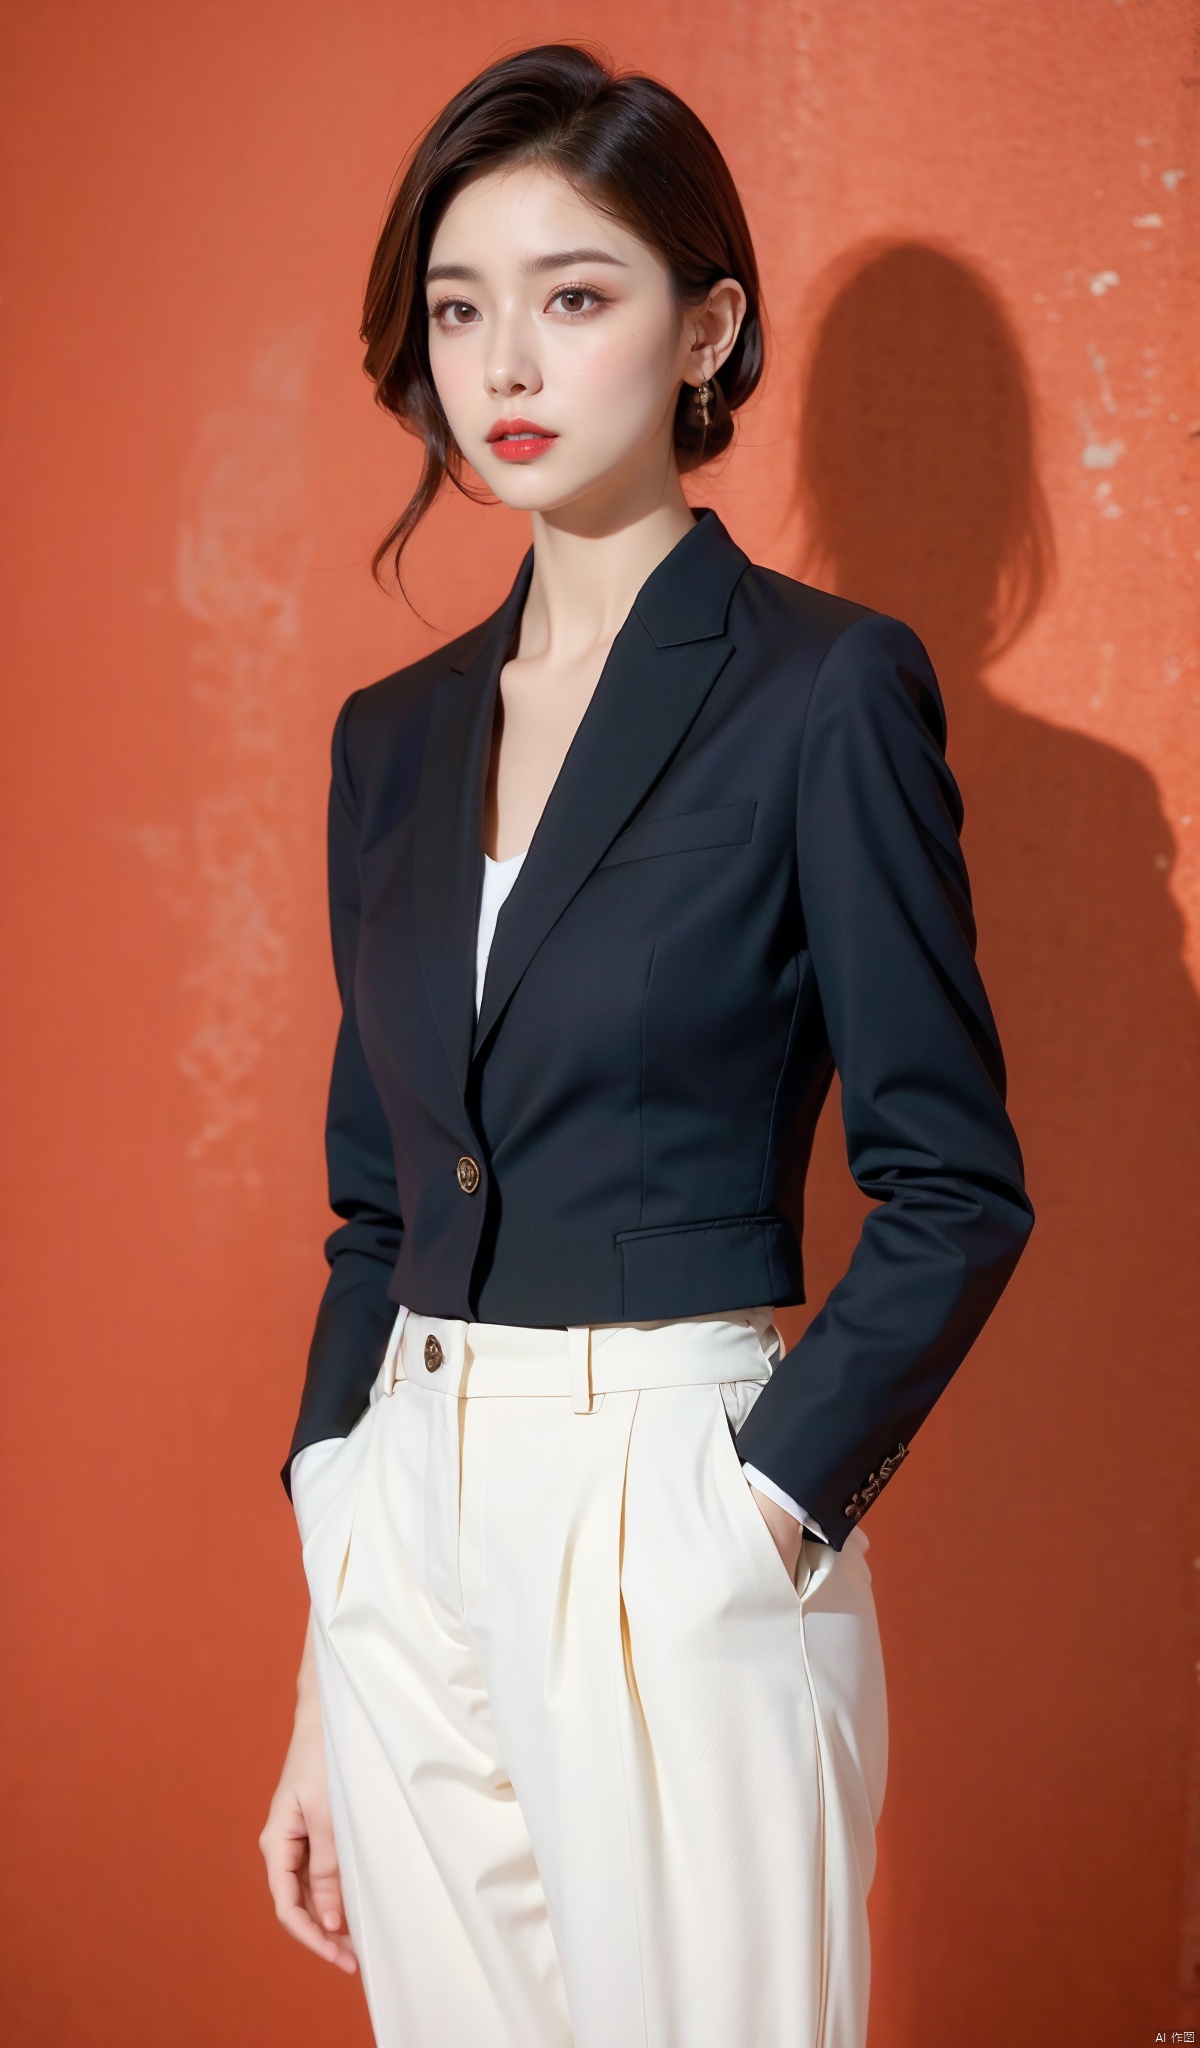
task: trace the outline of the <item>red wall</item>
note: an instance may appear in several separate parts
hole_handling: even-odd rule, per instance
[[[323,1267],[322,1106],[335,1012],[323,903],[322,825],[330,725],[342,697],[490,609],[524,545],[511,516],[447,503],[413,549],[413,588],[429,627],[373,589],[366,557],[412,476],[413,450],[372,406],[356,338],[362,280],[390,181],[409,139],[459,82],[502,47],[580,33],[668,79],[714,128],[747,198],[773,319],[773,366],[732,460],[702,491],[756,558],[904,614],[925,636],[944,680],[982,938],[1040,1225],[1013,1287],[868,1524],[890,1679],[894,1751],[876,1892],[872,2048],[1136,2043],[1196,2022],[1200,1918],[1197,1297],[1200,1268],[1200,684],[1194,631],[1200,407],[1196,383],[1196,57],[1184,0],[795,1],[457,5],[26,0],[3,20],[4,669],[3,1314],[3,2038],[27,2048],[367,2041],[358,1990],[290,1945],[272,1921],[255,1840],[283,1750],[305,1606],[294,1527],[279,1481]],[[827,1118],[815,1168],[809,1254],[819,1297],[846,1257],[860,1210]]]

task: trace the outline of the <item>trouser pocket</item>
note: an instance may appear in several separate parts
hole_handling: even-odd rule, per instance
[[[760,1382],[721,1382],[717,1389],[719,1404],[715,1404],[714,1423],[718,1469],[730,1499],[736,1522],[743,1530],[748,1548],[769,1588],[788,1596],[798,1607],[810,1570],[806,1541],[802,1543],[795,1576],[793,1580],[746,1479],[733,1437],[763,1389]]]
[[[368,1406],[349,1434],[312,1475],[301,1473],[301,1497],[296,1503],[297,1520],[302,1532],[302,1559],[315,1618],[327,1627],[340,1598],[348,1568],[353,1528],[377,1412],[375,1406]]]

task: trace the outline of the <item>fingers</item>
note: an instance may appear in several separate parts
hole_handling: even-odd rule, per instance
[[[315,1891],[311,1859],[310,1827],[295,1795],[280,1788],[258,1842],[267,1868],[268,1885],[279,1922],[291,1936],[316,1955],[350,1974],[357,1970],[357,1962],[345,1924],[331,1828],[326,1819],[314,1829],[320,1872]]]
[[[327,1816],[318,1817],[309,1815],[307,1893],[312,1918],[329,1933],[335,1935],[344,1930],[345,1924],[339,1872],[332,1828]]]

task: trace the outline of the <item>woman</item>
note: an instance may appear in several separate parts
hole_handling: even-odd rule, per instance
[[[869,1976],[866,1906],[887,1757],[884,1686],[862,1521],[999,1297],[1031,1227],[995,1028],[974,963],[974,930],[938,686],[921,643],[904,624],[751,564],[714,514],[690,509],[679,478],[726,448],[763,364],[756,266],[740,202],[712,138],[673,94],[561,45],[498,62],[455,97],[420,143],[393,204],[369,274],[363,332],[378,397],[426,446],[420,487],[375,558],[400,551],[444,481],[468,462],[499,499],[530,512],[534,542],[500,611],[449,646],[349,698],[335,725],[329,844],[333,940],[343,1011],[330,1096],[331,1268],[287,1466],[312,1601],[293,1739],[261,1842],[279,1917],[316,1954],[361,1972],[382,2048],[731,2048],[862,2048]],[[835,1064],[854,1178],[875,1201],[848,1272],[786,1362],[771,1310],[803,1299],[799,1244],[804,1168]]]

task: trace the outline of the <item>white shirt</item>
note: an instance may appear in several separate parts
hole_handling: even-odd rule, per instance
[[[484,877],[477,933],[475,1006],[478,1018],[487,966],[499,914],[515,882],[527,853],[521,852],[503,861],[496,861],[485,855]],[[824,1531],[781,1487],[750,1464],[743,1463],[743,1472],[751,1483],[817,1535],[824,1538]],[[332,1454],[343,1439],[333,1438],[315,1442],[301,1449],[292,1461],[291,1473],[294,1498],[296,1480],[303,1467],[306,1488],[315,1472]]]
[[[485,855],[485,868],[477,933],[475,1006],[477,1020],[481,1007],[486,969],[500,911],[512,889],[527,853],[521,852],[503,861],[496,861]]]

